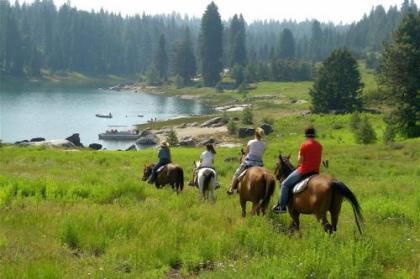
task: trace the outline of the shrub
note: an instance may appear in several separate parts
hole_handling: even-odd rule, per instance
[[[229,134],[234,135],[232,134],[236,134],[237,130],[237,125],[235,121],[231,119],[228,123],[227,127]]]
[[[350,127],[352,131],[353,131],[357,130],[361,122],[361,118],[359,113],[357,111],[355,112],[351,115],[350,122]]]
[[[229,117],[226,111],[224,111],[222,117],[222,119],[224,123],[228,123],[229,121]]]
[[[242,113],[242,123],[245,124],[253,124],[253,113],[251,109],[249,108],[245,108]]]
[[[275,121],[274,118],[268,117],[266,116],[262,118],[262,123],[264,123],[268,124],[273,125]]]
[[[247,93],[248,91],[248,87],[247,83],[243,82],[239,85],[239,86],[237,90],[239,91],[237,92],[243,93]]]
[[[222,93],[224,90],[223,86],[221,82],[218,82],[215,87],[215,88],[217,92]]]
[[[383,141],[385,144],[389,144],[394,143],[396,135],[396,128],[391,125],[387,125],[383,135]]]
[[[172,130],[168,133],[166,141],[170,144],[168,145],[174,146],[178,145],[179,141],[175,130],[174,129],[170,129]]]
[[[354,130],[353,129],[356,140],[357,143],[364,144],[368,144],[375,143],[377,139],[376,134],[372,126],[367,117],[364,117],[356,130]]]

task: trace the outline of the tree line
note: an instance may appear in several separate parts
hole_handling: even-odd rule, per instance
[[[69,4],[56,7],[52,0],[36,0],[30,4],[20,4],[16,1],[13,5],[7,0],[0,0],[0,75],[20,75],[37,76],[43,68],[55,71],[76,71],[95,74],[144,75],[152,77],[158,81],[166,79],[168,75],[175,75],[181,83],[186,84],[199,72],[203,77],[205,85],[216,85],[219,80],[219,75],[223,68],[235,69],[237,84],[244,80],[250,81],[265,80],[302,80],[311,79],[313,74],[313,62],[320,61],[327,57],[334,48],[346,46],[359,57],[366,57],[382,50],[382,42],[389,40],[390,35],[401,20],[403,14],[409,10],[418,10],[413,0],[405,0],[400,8],[394,6],[387,11],[381,6],[376,7],[359,21],[349,25],[319,23],[315,20],[302,22],[290,21],[259,21],[247,24],[242,15],[235,15],[227,22],[222,22],[217,6],[212,2],[203,15],[202,19],[183,17],[177,14],[151,16],[144,14],[124,17],[120,15],[102,10],[89,12],[79,10]]]

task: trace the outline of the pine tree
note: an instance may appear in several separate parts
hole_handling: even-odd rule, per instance
[[[223,28],[220,15],[217,7],[213,1],[208,6],[202,18],[201,24],[200,43],[201,67],[204,83],[207,86],[215,86],[220,79],[220,74],[223,69],[223,64],[222,60],[223,52]]]
[[[392,114],[390,123],[394,124],[403,135],[410,137],[420,136],[420,103],[419,99],[420,91],[420,12],[415,13],[407,12],[399,27],[394,34],[394,41],[386,46],[382,58],[380,69],[381,74],[380,77],[381,83],[385,85],[389,90],[387,95],[389,100],[395,108]]]
[[[196,74],[196,61],[193,50],[192,41],[191,41],[189,28],[187,28],[185,32],[185,36],[183,40],[175,46],[174,51],[174,68],[175,74],[179,76],[182,80],[182,85],[186,85],[190,84],[191,80]]]
[[[158,49],[156,54],[154,64],[156,69],[158,73],[159,78],[164,81],[168,80],[167,79],[168,63],[168,59],[166,51],[165,40],[165,36],[162,34],[160,35]]]
[[[236,13],[232,19],[231,24],[229,30],[229,43],[230,51],[229,49],[230,64],[229,64],[231,68],[237,64],[238,65],[245,66],[247,58],[246,47],[245,21],[242,15],[238,17]]]
[[[296,49],[293,33],[287,28],[282,31],[278,50],[278,58],[283,59],[294,59],[295,57],[295,47]]]
[[[319,70],[318,77],[315,81],[313,87],[310,91],[310,95],[312,100],[312,110],[317,113],[326,113],[332,110],[343,112],[351,112],[360,109],[361,105],[360,93],[363,86],[358,69],[357,61],[353,57],[347,49],[336,49],[331,54],[322,64]]]

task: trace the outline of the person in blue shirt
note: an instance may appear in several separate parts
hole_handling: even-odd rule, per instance
[[[166,140],[162,140],[160,144],[160,147],[158,153],[158,158],[159,160],[157,164],[153,167],[151,176],[150,177],[149,176],[148,183],[153,184],[155,181],[157,177],[157,172],[159,168],[167,164],[171,163],[171,156],[170,152],[169,145]]]

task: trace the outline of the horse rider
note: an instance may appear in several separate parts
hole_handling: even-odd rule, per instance
[[[207,144],[206,146],[206,150],[201,153],[198,167],[195,169],[192,180],[189,183],[190,187],[197,184],[196,178],[197,180],[197,174],[199,169],[204,168],[210,168],[214,170],[214,157],[216,154],[216,152],[213,145],[211,144]],[[216,188],[220,187],[217,181],[217,176],[216,179]]]
[[[163,139],[160,143],[160,147],[158,153],[158,157],[159,161],[158,162],[152,169],[152,173],[148,180],[146,181],[152,185],[155,181],[157,177],[157,172],[159,168],[167,164],[171,163],[171,156],[168,142],[164,140]]]
[[[310,127],[305,130],[305,134],[306,140],[301,144],[299,153],[298,157],[298,161],[299,167],[294,171],[282,182],[281,187],[281,196],[277,205],[273,207],[272,211],[275,213],[283,213],[287,212],[286,207],[288,203],[292,187],[306,176],[311,173],[320,173],[320,168],[322,152],[323,146],[315,139],[316,135],[316,130],[312,127]]]
[[[261,128],[257,128],[255,134],[255,139],[249,141],[247,145],[246,154],[245,160],[241,163],[239,167],[236,171],[233,178],[232,182],[231,187],[227,192],[227,194],[232,195],[237,188],[239,182],[238,178],[243,171],[253,166],[257,166],[264,167],[263,159],[263,155],[266,148],[266,143],[267,142],[263,141],[264,132]]]

